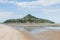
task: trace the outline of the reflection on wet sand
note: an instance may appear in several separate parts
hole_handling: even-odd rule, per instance
[[[43,31],[43,29],[37,32],[36,31],[31,34],[37,39],[35,40],[60,40],[60,27],[46,27]]]
[[[18,27],[20,31],[21,30],[23,31],[26,32],[27,31],[28,32],[37,40],[60,40],[60,27],[54,27],[48,26],[50,27],[26,27],[28,28],[24,27]],[[22,29],[23,29],[24,30],[22,30]],[[29,30],[26,30],[27,29]]]

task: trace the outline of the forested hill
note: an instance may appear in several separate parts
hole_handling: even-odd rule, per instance
[[[20,19],[10,19],[3,22],[5,23],[55,23],[52,21],[40,18],[35,17],[29,14],[24,17]]]

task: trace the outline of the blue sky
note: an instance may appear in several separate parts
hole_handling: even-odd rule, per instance
[[[0,22],[2,22],[8,19],[14,19],[21,18],[27,15],[28,14],[30,14],[39,18],[47,19],[55,22],[56,23],[60,23],[60,0],[0,0]]]

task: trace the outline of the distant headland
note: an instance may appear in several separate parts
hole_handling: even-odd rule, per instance
[[[30,14],[29,14],[24,17],[20,19],[10,19],[3,22],[5,23],[54,23],[54,22],[46,19],[38,18],[34,16],[33,16]]]

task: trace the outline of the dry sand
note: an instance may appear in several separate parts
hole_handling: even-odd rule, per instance
[[[0,24],[0,40],[36,40],[34,38],[27,33],[20,31],[14,29],[10,27],[3,25]]]

